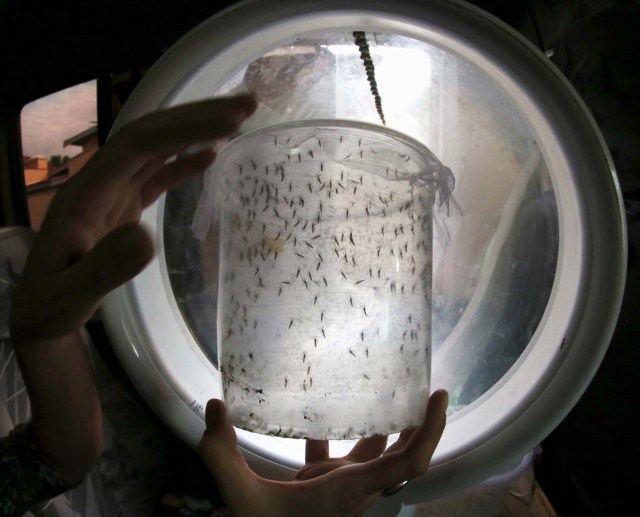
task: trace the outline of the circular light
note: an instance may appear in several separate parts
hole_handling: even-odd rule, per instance
[[[446,387],[451,391],[452,415],[429,472],[400,493],[406,502],[432,498],[478,482],[516,460],[546,436],[572,408],[593,376],[607,348],[620,307],[626,259],[625,223],[619,189],[609,154],[594,123],[578,96],[548,59],[503,24],[475,8],[456,1],[392,2],[376,1],[282,2],[243,2],[204,22],[166,53],[136,89],[117,120],[115,128],[153,109],[253,88],[261,102],[258,112],[243,125],[242,132],[276,123],[314,118],[348,118],[379,124],[381,119],[352,32],[363,31],[369,40],[385,122],[390,128],[402,131],[429,147],[453,171],[458,184],[448,211],[436,222],[434,243],[433,388]],[[140,391],[169,426],[188,443],[196,444],[203,429],[203,407],[208,398],[221,396],[215,353],[215,286],[202,283],[190,229],[202,180],[197,179],[166,195],[143,214],[143,220],[157,236],[158,256],[142,274],[105,300],[105,317],[119,356]],[[265,475],[284,479],[303,462],[303,442],[239,432],[239,440],[251,462]],[[334,449],[344,451],[348,444],[338,442]]]

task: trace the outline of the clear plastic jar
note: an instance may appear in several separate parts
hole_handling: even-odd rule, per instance
[[[220,237],[220,269],[218,307],[218,352],[224,397],[232,424],[246,430],[285,437],[324,439],[346,439],[392,433],[421,423],[429,390],[431,330],[432,211],[438,186],[450,173],[424,145],[402,134],[383,127],[351,121],[313,120],[262,128],[235,139],[220,152],[207,177],[205,195],[214,211]]]

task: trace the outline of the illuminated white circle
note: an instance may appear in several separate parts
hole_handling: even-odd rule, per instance
[[[398,34],[435,45],[465,59],[493,78],[505,90],[536,133],[538,145],[550,173],[557,205],[560,234],[555,280],[543,318],[525,351],[502,379],[468,407],[451,418],[429,472],[400,493],[405,501],[426,500],[478,482],[516,460],[546,436],[572,408],[593,376],[607,348],[619,310],[623,288],[626,256],[624,214],[612,162],[593,120],[569,84],[548,60],[509,28],[472,7],[457,1],[410,2],[360,1],[321,1],[297,2],[281,0],[269,3],[268,10],[255,1],[241,3],[204,22],[168,51],[143,79],[118,117],[114,129],[154,109],[209,96],[240,65],[296,36],[329,29],[350,31],[353,27],[376,32]],[[181,316],[170,288],[164,255],[161,251],[141,275],[106,298],[103,312],[117,352],[138,390],[169,427],[189,444],[196,445],[204,427],[202,402],[211,397],[220,397],[219,374],[196,341]],[[239,432],[240,444],[259,472],[285,480],[302,462],[305,443]],[[163,249],[164,197],[143,213],[143,222],[157,238],[158,251]],[[335,448],[344,451],[345,443]]]

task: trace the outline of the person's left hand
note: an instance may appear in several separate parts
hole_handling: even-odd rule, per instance
[[[360,515],[370,507],[383,490],[425,473],[445,427],[448,396],[446,391],[438,390],[431,395],[423,424],[418,427],[402,432],[397,442],[386,449],[387,436],[360,439],[348,455],[341,458],[329,458],[328,441],[307,440],[305,464],[292,482],[273,481],[260,477],[249,468],[237,446],[237,439],[234,428],[226,419],[226,408],[220,400],[209,400],[206,410],[206,429],[199,445],[199,451],[212,474],[232,514],[240,517],[269,516],[342,517]]]
[[[203,171],[216,155],[211,148],[192,153],[182,153],[194,144],[212,143],[237,131],[242,121],[257,108],[253,98],[245,96],[209,100],[150,113],[124,127],[109,140],[78,173],[61,187],[52,202],[42,226],[33,244],[21,278],[13,294],[10,319],[10,335],[31,403],[33,436],[46,461],[57,473],[65,484],[74,484],[81,480],[97,459],[102,449],[102,414],[87,352],[77,331],[85,324],[106,294],[139,273],[154,255],[152,239],[139,224],[141,212],[165,191],[190,176]],[[176,153],[179,157],[173,162],[166,161]]]
[[[217,139],[228,137],[237,131],[242,121],[256,109],[254,98],[243,96],[198,102],[148,114],[124,127],[109,140],[78,174],[65,183],[55,197],[33,245],[19,285],[14,295],[12,310],[11,332],[14,342],[36,342],[60,337],[81,327],[96,309],[103,296],[141,271],[153,255],[153,243],[147,233],[138,223],[142,210],[156,200],[160,194],[189,177],[204,170],[216,156],[211,147],[195,153],[179,155],[175,161],[167,163],[167,159],[197,143],[212,143]]]

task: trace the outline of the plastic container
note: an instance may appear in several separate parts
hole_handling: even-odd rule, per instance
[[[195,224],[212,215],[218,228],[220,246],[218,312],[218,351],[224,396],[232,423],[245,430],[285,437],[325,439],[348,439],[396,432],[422,422],[430,377],[432,235],[432,206],[439,184],[450,173],[425,146],[404,135],[375,125],[346,121],[312,120],[269,127],[241,136],[222,150],[207,177]]]

